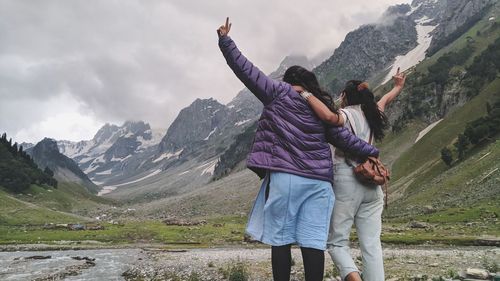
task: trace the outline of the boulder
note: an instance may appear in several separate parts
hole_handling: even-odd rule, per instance
[[[466,273],[467,278],[474,278],[482,280],[486,280],[489,279],[489,273],[487,270],[475,268],[467,268],[465,273]]]
[[[419,228],[423,229],[431,227],[426,223],[417,221],[412,221],[407,225],[411,228]]]

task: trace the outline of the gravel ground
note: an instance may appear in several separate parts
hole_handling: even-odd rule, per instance
[[[231,270],[237,268],[238,263],[243,265],[251,280],[272,280],[270,261],[270,248],[219,248],[217,249],[200,249],[184,251],[166,251],[150,249],[144,249],[141,253],[142,259],[127,272],[124,279],[131,280],[151,279],[162,280],[189,280],[190,276],[194,280],[222,280],[224,275],[230,274]],[[419,246],[405,248],[388,247],[384,248],[384,256],[386,272],[386,279],[395,278],[394,280],[409,280],[416,277],[426,275],[430,277],[446,276],[450,274],[459,272],[467,268],[482,268],[500,265],[500,248],[484,247],[441,247]],[[303,280],[303,268],[299,249],[295,248],[292,251],[295,264],[292,269],[292,280]],[[326,276],[334,277],[337,275],[331,260],[328,255],[326,259]],[[353,249],[352,253],[360,265],[360,253],[358,249]]]

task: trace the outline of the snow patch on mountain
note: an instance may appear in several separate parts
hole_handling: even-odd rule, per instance
[[[101,196],[109,193],[113,191],[118,187],[114,186],[105,186],[101,189],[102,190],[98,192],[97,196]]]
[[[247,123],[253,119],[248,119],[246,120],[240,121],[235,123],[234,125],[236,126],[240,126],[246,123]]]
[[[159,144],[164,135],[164,131],[148,130],[143,133],[147,134],[151,134],[151,139],[146,139],[141,136],[137,136],[137,140],[140,144],[137,149],[137,151],[143,150],[145,149]]]
[[[161,173],[163,171],[160,169],[156,169],[158,170],[155,170],[149,174],[138,179],[123,183],[114,185],[115,186],[117,187],[126,185],[136,183],[148,178],[152,177]]]
[[[92,157],[85,157],[81,159],[80,158],[79,163],[86,163],[94,160],[96,158]]]
[[[204,140],[205,140],[205,141],[209,139],[212,134],[215,133],[216,129],[217,131],[217,127],[215,127],[208,135]]]
[[[94,159],[94,160],[92,164],[103,163],[105,162],[104,157],[104,155],[102,155],[98,157]]]
[[[172,153],[171,152],[165,153],[164,153],[154,160],[151,162],[156,163],[165,159],[170,159],[170,158],[179,156],[183,151],[183,149],[181,149],[177,151]]]
[[[412,14],[422,6],[422,3],[420,3],[416,6],[412,6],[410,12],[409,10],[406,14],[406,16],[410,16]]]
[[[99,172],[97,172],[96,175],[110,175],[112,173],[112,169],[110,169],[105,171]]]
[[[84,170],[84,173],[88,175],[94,171],[99,168],[99,166],[91,164],[88,168]]]
[[[401,56],[397,56],[389,72],[382,82],[384,84],[389,81],[396,72],[398,67],[400,68],[400,71],[404,71],[414,66],[424,59],[426,55],[426,52],[430,45],[433,37],[429,34],[438,26],[436,25],[427,25],[428,22],[432,20],[425,16],[415,21],[417,23],[416,27],[417,33],[417,46],[406,54]]]
[[[113,157],[110,161],[111,162],[122,162],[132,157],[132,155],[127,155],[126,157],[122,158]]]
[[[419,133],[414,143],[416,143],[431,130],[444,119],[441,119],[431,124],[421,131]]]
[[[210,162],[204,165],[207,166],[209,166],[203,170],[201,174],[202,175],[206,174],[209,175],[213,175],[216,165],[219,160],[220,159],[216,159],[216,160]]]

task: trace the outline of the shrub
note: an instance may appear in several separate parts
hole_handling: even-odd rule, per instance
[[[249,273],[246,265],[242,262],[238,261],[239,262],[233,262],[225,268],[219,268],[219,272],[223,275],[223,278],[228,280],[231,281],[248,281],[249,279]]]
[[[188,281],[201,281],[201,279],[200,275],[196,272],[193,271],[193,273],[192,271],[188,278]]]
[[[451,164],[453,160],[453,158],[451,150],[446,147],[444,147],[441,151],[441,158],[443,161],[447,166],[451,166]]]

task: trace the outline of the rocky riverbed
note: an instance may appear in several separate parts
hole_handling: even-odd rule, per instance
[[[248,277],[248,280],[272,280],[270,261],[270,249],[262,247],[242,247],[203,249],[166,249],[151,247],[120,249],[29,251],[0,252],[0,280],[191,280],[246,280],[238,277]],[[450,280],[464,278],[465,270],[474,268],[480,270],[480,275],[489,270],[486,280],[493,280],[500,263],[500,248],[488,247],[441,247],[429,246],[401,247],[389,246],[384,248],[384,256],[387,280]],[[303,280],[303,268],[299,249],[293,248],[293,257],[292,280]],[[328,255],[326,259],[326,280],[335,280],[338,275]],[[352,253],[360,265],[360,251],[354,248]],[[441,277],[446,279],[436,279]]]
[[[249,280],[272,280],[272,276],[270,264],[270,250],[266,248],[244,249],[240,248],[230,249],[209,249],[182,251],[147,250],[142,252],[146,257],[125,273],[126,280],[148,280],[155,277],[159,277],[165,280],[223,280],[232,274],[249,276]],[[492,279],[500,263],[500,248],[475,247],[451,248],[443,247],[439,248],[427,246],[405,248],[399,247],[385,247],[384,256],[386,271],[386,278],[392,280],[429,280],[440,277],[452,279],[459,278],[460,274],[464,276],[467,268],[495,271],[488,279]],[[302,262],[299,249],[293,249],[293,257],[294,265],[292,271],[292,280],[303,280],[303,273]],[[335,280],[338,275],[329,257],[326,257],[326,280]],[[359,250],[353,249],[353,253],[359,266],[361,258]]]

